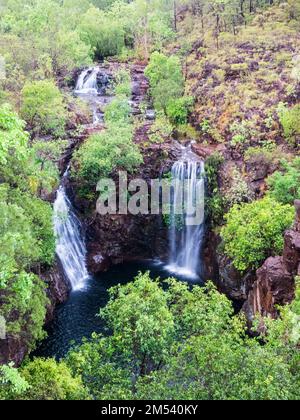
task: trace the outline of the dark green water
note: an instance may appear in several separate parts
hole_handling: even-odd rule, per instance
[[[105,306],[108,300],[108,290],[112,287],[119,284],[125,284],[133,280],[139,271],[145,272],[149,270],[152,278],[161,277],[163,280],[171,276],[164,268],[162,264],[150,261],[135,263],[128,263],[111,268],[107,273],[103,273],[95,278],[91,277],[88,281],[85,290],[72,292],[67,302],[59,306],[54,320],[48,328],[48,338],[44,340],[35,352],[33,356],[46,357],[54,357],[58,359],[64,357],[73,343],[80,343],[83,337],[90,337],[93,332],[105,332],[105,326],[102,320],[97,316],[99,309]],[[179,278],[184,281],[189,281],[189,279],[183,278]]]

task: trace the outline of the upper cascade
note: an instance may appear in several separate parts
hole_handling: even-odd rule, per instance
[[[82,99],[87,102],[93,114],[93,123],[94,125],[103,123],[103,109],[112,98],[107,94],[107,88],[110,83],[110,77],[107,72],[98,66],[94,66],[86,69],[82,71],[78,78],[75,89],[75,94]]]
[[[85,94],[97,94],[98,92],[97,77],[99,70],[98,66],[93,68],[89,68],[83,71],[80,75],[77,82],[75,90],[76,93]]]

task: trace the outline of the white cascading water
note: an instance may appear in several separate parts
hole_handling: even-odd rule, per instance
[[[77,82],[75,90],[75,93],[84,94],[96,94],[98,93],[97,84],[97,77],[99,70],[98,66],[93,68],[89,68],[83,71],[80,75]]]
[[[196,203],[200,207],[200,211],[204,212],[204,163],[197,158],[188,147],[183,155],[181,159],[174,164],[172,170],[172,178],[174,189],[171,201],[171,209],[169,235],[170,247],[169,262],[166,268],[171,272],[186,277],[195,279],[199,277],[200,263],[200,255],[204,234],[204,217],[203,213],[200,222],[194,225],[190,225],[190,215],[188,209],[192,209],[201,195],[202,194],[203,199],[201,203]],[[182,210],[182,217],[175,209],[175,203],[178,203]],[[185,181],[185,192],[182,194],[182,182],[178,181]]]
[[[104,120],[104,115],[102,109],[107,104],[108,98],[106,94],[106,90],[109,84],[109,76],[105,72],[101,71],[101,68],[96,66],[97,67],[92,67],[82,71],[78,78],[75,90],[75,94],[83,100],[88,103],[93,115],[93,125],[103,124]]]
[[[56,253],[61,263],[66,276],[71,284],[72,290],[80,290],[84,287],[89,276],[86,266],[86,249],[84,241],[81,234],[81,229],[80,222],[73,211],[72,206],[68,198],[64,187],[62,184],[57,192],[57,196],[54,205],[54,227],[57,238],[56,243]]]
[[[89,277],[86,265],[86,248],[85,243],[81,234],[81,225],[73,210],[71,203],[64,187],[64,181],[68,176],[68,169],[62,179],[61,186],[57,192],[57,196],[54,205],[54,227],[57,238],[56,243],[56,253],[61,263],[66,276],[71,284],[73,290],[79,290],[85,287],[86,281]],[[98,83],[97,79],[100,71],[99,67],[93,67],[85,70],[81,73],[78,79],[75,90],[75,94],[83,96],[90,106],[93,113],[93,125],[101,121],[101,116],[98,111]],[[107,85],[108,79],[106,75],[102,73],[103,83],[103,87]]]

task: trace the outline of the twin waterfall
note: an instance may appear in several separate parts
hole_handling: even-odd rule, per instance
[[[169,235],[170,246],[169,261],[167,268],[172,273],[192,279],[197,279],[201,270],[200,259],[200,255],[204,234],[204,162],[198,160],[188,147],[184,152],[181,159],[174,164],[172,170],[172,178],[174,189],[171,199],[171,209]],[[181,214],[177,214],[176,209],[176,205],[178,206]],[[197,218],[190,213],[198,212]],[[183,192],[182,189],[183,182],[185,187]]]
[[[171,272],[191,279],[198,278],[201,267],[199,263],[201,247],[204,234],[203,220],[194,225],[189,223],[190,219],[189,209],[195,204],[199,189],[204,191],[204,165],[191,151],[191,147],[182,148],[182,158],[174,164],[172,171],[173,180],[181,181],[185,180],[185,192],[179,200],[183,211],[181,215],[176,214],[175,204],[181,193],[179,189],[180,182],[175,182],[175,187],[171,199],[171,209],[169,234],[170,244],[169,260],[167,268]],[[68,175],[68,170],[62,179],[54,205],[54,227],[57,238],[56,247],[56,253],[62,265],[65,274],[74,290],[80,290],[84,287],[89,276],[86,267],[86,249],[84,240],[82,235],[80,221],[76,216],[66,193],[64,182]],[[109,83],[109,77],[98,67],[83,70],[78,79],[75,94],[87,102],[93,112],[93,125],[103,121],[103,116],[99,109],[107,102],[106,89]]]

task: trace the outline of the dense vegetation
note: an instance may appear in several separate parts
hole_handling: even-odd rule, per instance
[[[150,142],[160,148],[173,134],[180,142],[192,139],[205,150],[207,191],[206,205],[208,225],[222,241],[218,252],[223,253],[242,276],[259,268],[266,258],[282,254],[284,231],[292,225],[294,218],[293,201],[300,198],[300,58],[299,41],[300,5],[298,0],[92,0],[3,0],[0,10],[0,322],[5,318],[7,335],[13,340],[21,341],[29,353],[45,335],[43,330],[49,298],[41,274],[53,266],[55,259],[55,239],[52,226],[52,207],[47,201],[59,183],[58,162],[72,138],[82,135],[81,122],[90,116],[84,103],[70,95],[77,70],[100,60],[113,58],[120,63],[145,65],[145,72],[150,84],[148,100],[156,111],[156,121],[147,125],[144,118],[146,104],[141,104],[141,116],[135,118],[131,112],[131,75],[123,68],[114,74],[114,99],[105,109],[105,129],[87,137],[72,157],[71,177],[83,198],[94,205],[98,178],[113,176],[119,168],[135,173],[143,163]],[[40,359],[27,360],[18,368],[12,363],[0,366],[0,399],[299,399],[299,286],[294,302],[281,309],[277,320],[256,318],[251,336],[244,315],[235,314],[231,302],[209,282],[204,288],[187,286],[171,278],[164,285],[142,273],[128,285],[111,289],[109,302],[101,314],[107,325],[107,335],[87,337],[81,345],[72,349],[64,360]],[[136,132],[145,125],[149,129],[141,145],[136,140]]]
[[[7,321],[7,332],[16,335],[22,335],[25,342],[29,348],[35,345],[36,340],[43,338],[43,327],[47,301],[44,284],[34,273],[40,272],[40,266],[50,266],[54,259],[54,250],[55,240],[52,225],[52,211],[49,205],[36,196],[38,186],[43,184],[43,177],[48,178],[47,170],[41,170],[38,166],[38,158],[34,149],[30,149],[28,143],[29,138],[24,129],[25,124],[7,105],[3,105],[0,110],[1,117],[0,130],[1,141],[0,198],[0,237],[1,251],[0,286],[1,314]]]
[[[115,90],[115,97],[110,104],[105,107],[105,113],[106,130],[89,137],[85,143],[74,155],[74,161],[75,169],[72,176],[82,185],[80,189],[83,196],[91,198],[96,191],[96,185],[101,178],[106,178],[110,175],[117,169],[132,172],[144,161],[138,147],[133,141],[134,130],[132,118],[130,117],[131,109],[129,102],[131,93],[130,76],[125,70],[120,70],[116,75]]]
[[[69,399],[84,398],[101,399],[242,399],[299,399],[298,381],[300,372],[295,349],[299,332],[297,321],[299,314],[299,295],[292,306],[283,309],[281,320],[268,321],[268,335],[259,339],[249,338],[246,333],[246,324],[243,316],[233,316],[233,309],[230,301],[209,283],[205,288],[196,286],[190,291],[187,285],[171,279],[167,281],[168,287],[164,290],[158,281],[151,281],[148,273],[138,275],[133,282],[125,286],[113,288],[110,292],[110,301],[101,314],[112,334],[107,337],[94,335],[91,340],[72,350],[64,362],[56,363],[52,360],[33,360],[18,371],[11,367],[2,367],[2,388],[0,396],[12,399]]]
[[[234,205],[226,216],[227,223],[223,228],[221,233],[225,246],[225,251],[227,255],[233,259],[234,266],[240,271],[244,271],[250,268],[258,268],[265,259],[271,255],[279,255],[283,249],[283,235],[286,229],[290,227],[294,220],[294,210],[293,206],[287,205],[283,205],[267,197],[265,198],[248,204],[238,205]]]

